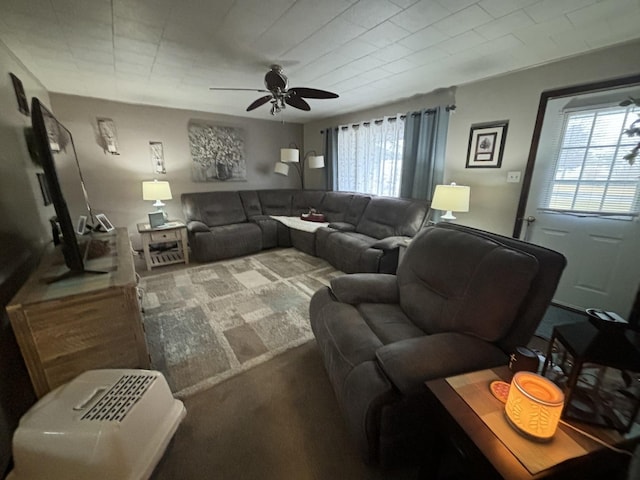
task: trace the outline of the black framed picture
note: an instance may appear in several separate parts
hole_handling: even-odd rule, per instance
[[[501,166],[508,125],[508,120],[495,122],[476,124],[471,126],[467,156],[466,168],[500,168]]]
[[[10,72],[10,75],[13,85],[17,100],[18,106],[19,111],[25,115],[30,115],[28,100],[25,93],[23,85],[21,81],[17,76]]]

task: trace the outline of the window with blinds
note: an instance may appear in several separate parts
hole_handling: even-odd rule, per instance
[[[626,217],[634,217],[639,214],[639,202],[640,162],[631,165],[623,158],[638,141],[634,137],[630,137],[623,132],[637,118],[638,108],[633,106],[625,107],[604,108],[565,112],[563,130],[554,171],[546,192],[544,210],[603,216]]]

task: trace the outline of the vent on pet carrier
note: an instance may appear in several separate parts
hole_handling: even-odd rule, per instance
[[[104,421],[121,422],[127,415],[131,409],[143,396],[145,392],[156,378],[156,375],[123,375],[100,399],[94,406],[81,417],[81,420],[92,421]],[[93,401],[96,397],[104,392],[104,389],[99,389],[86,401],[74,409],[81,409]]]

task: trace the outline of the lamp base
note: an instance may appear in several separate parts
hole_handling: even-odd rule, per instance
[[[456,220],[456,218],[453,214],[451,210],[445,212],[445,214],[440,216],[440,219],[449,221],[452,220]]]

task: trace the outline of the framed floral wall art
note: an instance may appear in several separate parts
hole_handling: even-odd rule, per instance
[[[501,166],[508,125],[508,121],[500,121],[488,123],[476,124],[471,126],[467,156],[466,168],[500,168]]]
[[[214,126],[203,123],[191,122],[188,127],[188,131],[192,161],[192,180],[196,182],[225,181],[246,181],[246,170],[244,137],[242,129],[232,127]]]

